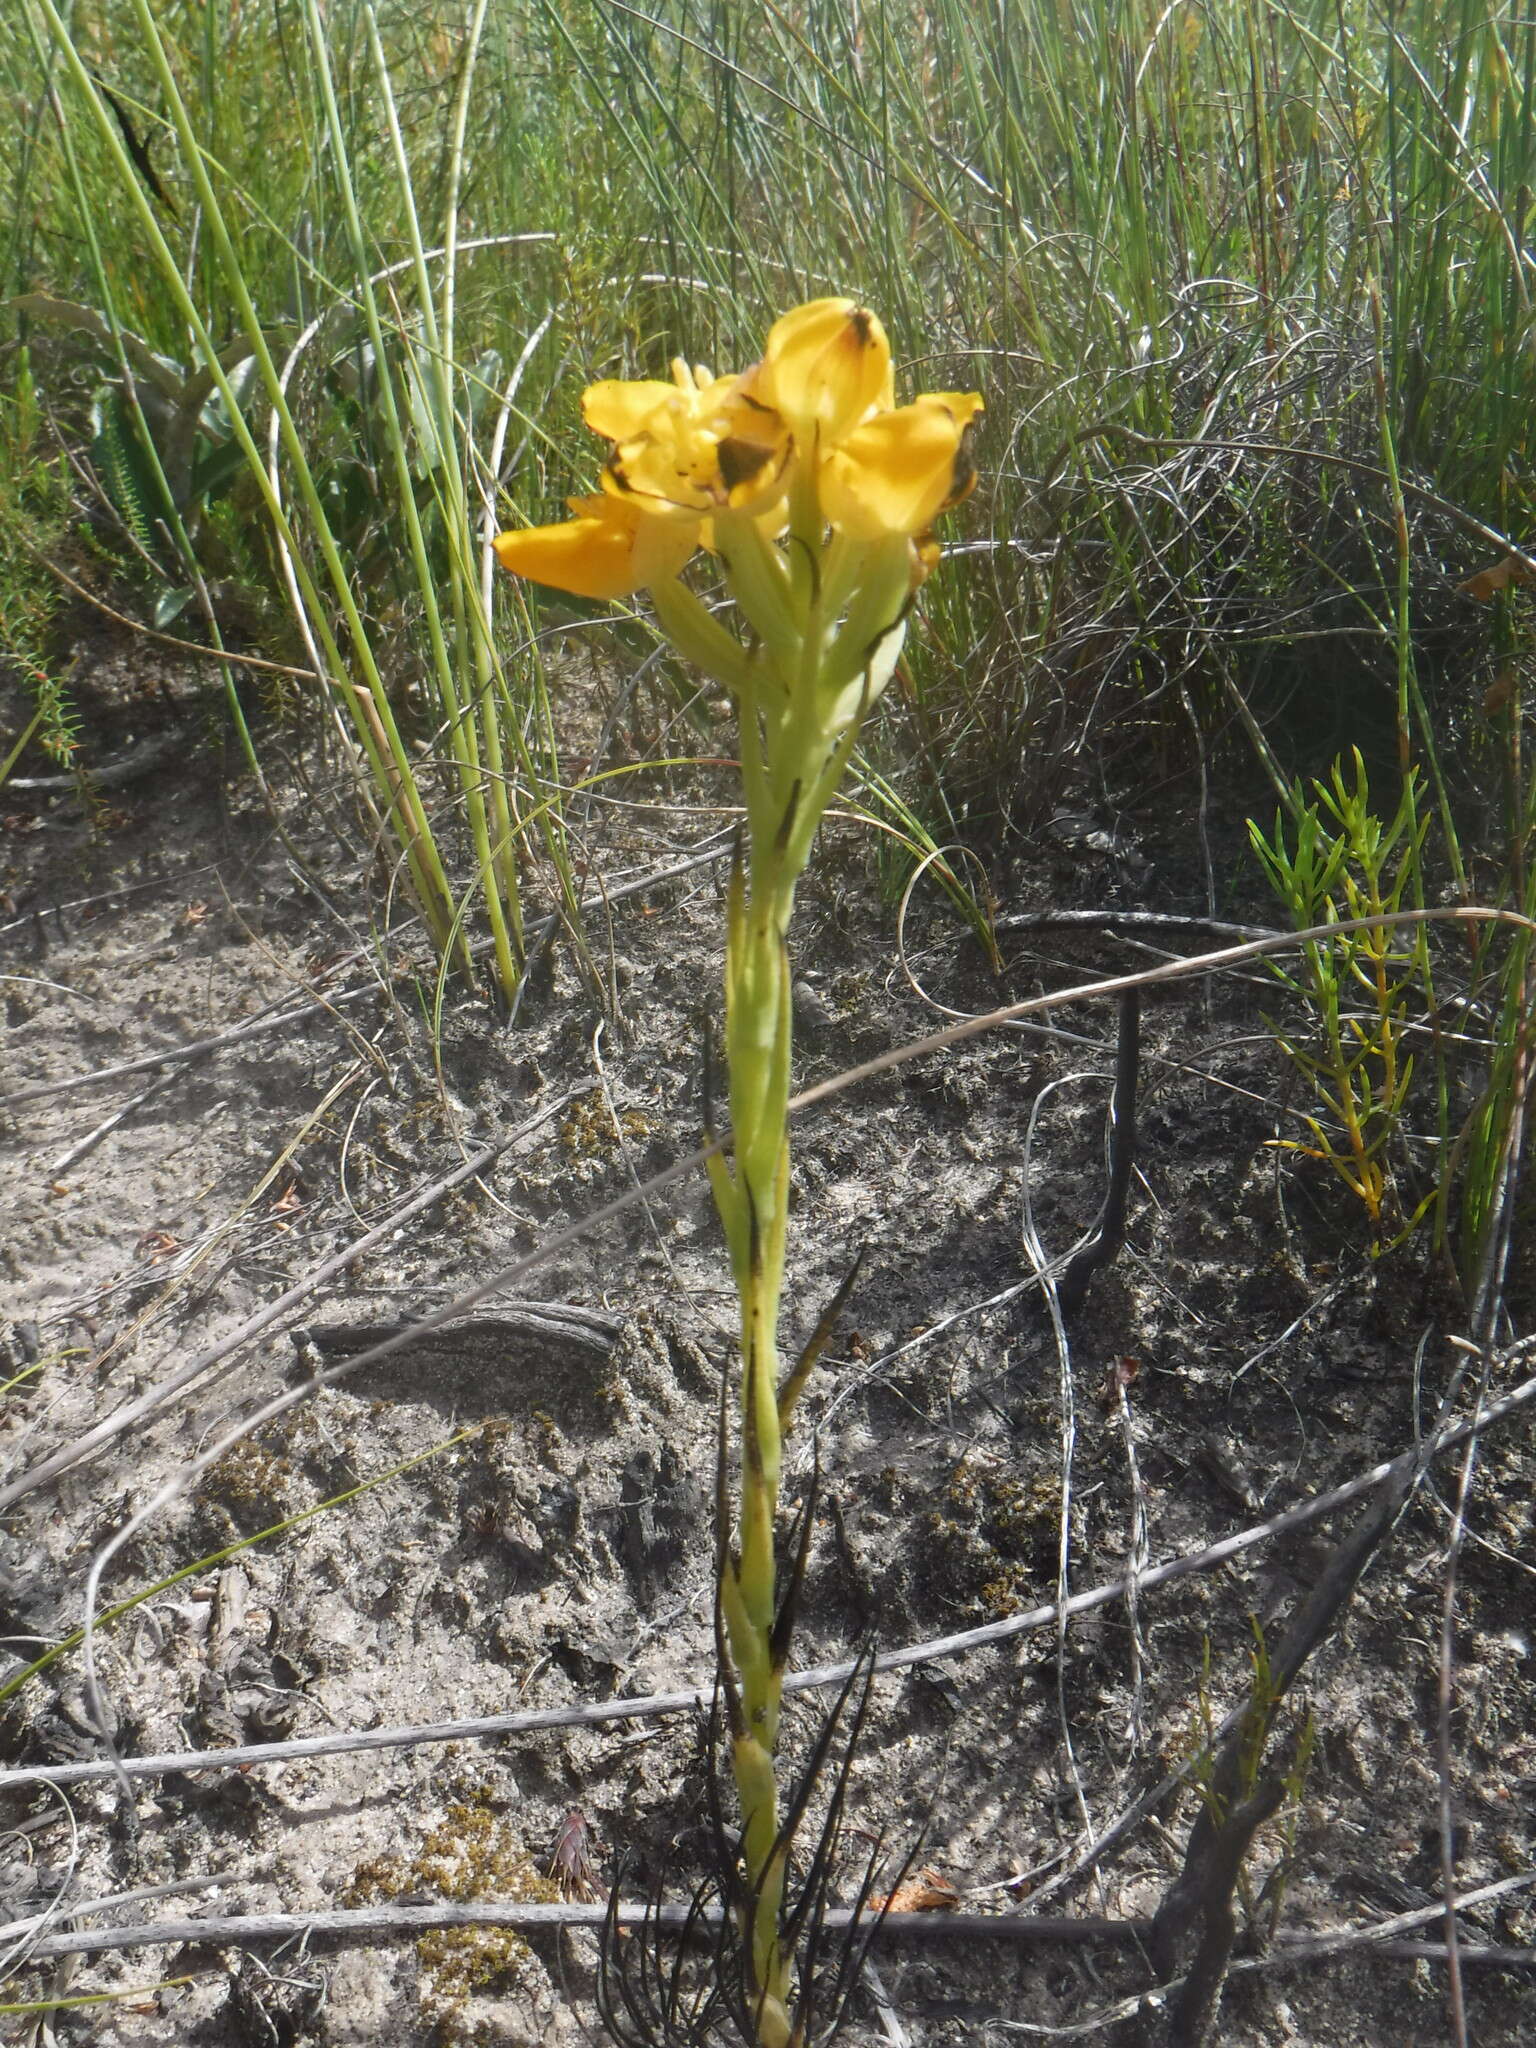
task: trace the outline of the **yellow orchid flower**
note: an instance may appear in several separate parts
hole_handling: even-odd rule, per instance
[[[600,496],[573,502],[574,520],[498,539],[499,558],[514,572],[585,597],[625,597],[674,577],[700,544],[734,559],[737,594],[756,630],[782,650],[789,630],[779,593],[783,565],[763,555],[785,530],[794,491],[796,535],[814,550],[829,524],[844,546],[836,585],[851,594],[862,578],[859,546],[907,536],[906,593],[916,590],[937,559],[927,536],[934,518],[964,497],[975,479],[968,452],[970,428],[983,403],[977,394],[936,393],[896,408],[889,343],[878,316],[851,298],[827,297],[800,306],[773,323],[762,359],[742,376],[719,376],[677,358],[670,380],[599,380],[583,394],[584,422],[611,445]],[[879,582],[893,589],[890,551],[880,549]],[[756,532],[745,534],[737,515],[749,518]]]
[[[615,599],[674,578],[699,545],[716,546],[716,522],[723,516],[743,512],[772,540],[783,527],[782,505],[792,450],[787,428],[777,416],[743,391],[740,377],[719,377],[676,360],[672,380],[600,380],[587,388],[582,403],[585,424],[612,444],[600,494],[569,501],[576,518],[556,525],[503,534],[494,542],[501,561],[511,572],[582,597]]]
[[[763,514],[782,493],[791,448],[786,427],[777,416],[743,392],[740,377],[716,377],[677,358],[672,365],[674,383],[608,381],[589,387],[582,404],[586,423],[614,443],[603,485],[617,495],[637,497],[656,513],[688,517],[729,509]]]
[[[509,570],[582,596],[617,599],[648,588],[657,621],[678,652],[723,684],[737,702],[746,834],[728,896],[725,1023],[732,1140],[707,1164],[740,1298],[739,1471],[733,1494],[721,1478],[721,1678],[743,1826],[743,1989],[759,2048],[786,2048],[804,2035],[804,1999],[793,1994],[793,1924],[784,1901],[795,1818],[782,1816],[774,1759],[788,1646],[774,1556],[782,1450],[805,1374],[782,1374],[777,1332],[789,1220],[790,924],[798,882],[869,710],[887,684],[903,648],[913,594],[939,558],[930,526],[974,484],[969,438],[983,401],[974,393],[928,393],[897,407],[889,344],[879,318],[852,298],[819,298],[774,323],[761,360],[737,378],[675,361],[670,380],[600,380],[583,395],[585,424],[610,445],[599,494],[571,501],[571,520],[500,537],[495,547]],[[679,575],[699,545],[714,554],[733,603],[713,610]]]

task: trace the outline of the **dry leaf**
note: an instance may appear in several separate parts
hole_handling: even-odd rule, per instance
[[[555,1881],[564,1900],[590,1903],[601,1902],[602,1894],[592,1856],[593,1845],[590,1824],[582,1809],[572,1806],[567,1812],[558,1834],[549,1867],[549,1874]]]
[[[1107,1367],[1103,1378],[1096,1392],[1096,1399],[1106,1415],[1113,1413],[1118,1406],[1120,1393],[1133,1385],[1140,1373],[1141,1360],[1133,1356],[1119,1356]]]
[[[1525,584],[1536,580],[1536,571],[1522,558],[1508,554],[1499,562],[1474,574],[1457,586],[1458,590],[1485,602],[1514,584]]]
[[[1484,693],[1483,708],[1485,715],[1492,717],[1508,708],[1515,695],[1516,685],[1516,675],[1513,668],[1506,667],[1496,677]]]
[[[954,1885],[940,1873],[931,1868],[926,1868],[898,1885],[891,1894],[872,1897],[868,1902],[871,1910],[895,1912],[954,1911],[960,1906],[960,1896]]]

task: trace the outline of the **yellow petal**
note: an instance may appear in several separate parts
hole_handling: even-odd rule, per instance
[[[627,441],[647,431],[656,415],[666,412],[701,425],[724,405],[740,380],[732,377],[716,378],[704,367],[690,368],[681,357],[672,362],[673,380],[601,380],[586,388],[582,401],[583,419],[594,432],[616,443]]]
[[[578,596],[601,600],[622,598],[678,574],[698,543],[698,521],[653,518],[630,502],[605,494],[570,500],[574,518],[554,525],[504,533],[493,543],[502,565],[516,575]]]
[[[665,403],[678,399],[677,385],[656,380],[618,380],[608,379],[591,384],[582,395],[583,420],[592,431],[611,441],[624,441],[642,432],[651,416]]]
[[[819,434],[822,447],[838,441],[873,410],[891,406],[893,393],[890,348],[878,316],[851,299],[833,297],[812,301],[783,316],[770,331],[762,363],[750,374],[752,394],[781,415],[805,445]]]
[[[681,435],[664,430],[643,434],[617,444],[601,477],[604,491],[651,518],[698,520],[710,503],[708,486],[716,471],[714,449],[691,433]]]
[[[941,555],[940,545],[929,535],[924,535],[914,540],[909,572],[911,593],[915,592],[938,565]]]
[[[851,431],[823,460],[819,482],[823,510],[834,525],[855,539],[870,540],[892,534],[922,535],[940,513],[966,495],[976,480],[968,449],[970,426],[983,404],[978,394],[926,394],[907,406],[879,413]]]
[[[674,386],[685,394],[696,394],[705,399],[719,396],[726,388],[735,384],[739,380],[729,375],[718,377],[705,365],[689,365],[684,357],[674,357],[670,365]]]

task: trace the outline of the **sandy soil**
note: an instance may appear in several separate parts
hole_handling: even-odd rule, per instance
[[[14,1483],[114,1416],[135,1415],[85,1462],[25,1492],[0,1527],[0,1654],[16,1670],[80,1625],[91,1561],[103,1557],[98,1609],[161,1588],[96,1634],[99,1713],[73,1649],[0,1703],[0,1770],[100,1758],[102,1716],[122,1757],[592,1703],[710,1684],[712,1441],[733,1309],[702,1175],[570,1231],[697,1142],[702,1018],[719,979],[720,785],[594,816],[588,851],[613,903],[591,921],[605,1007],[565,941],[554,946],[514,1026],[450,988],[434,1040],[432,968],[403,914],[381,935],[378,878],[333,767],[271,747],[283,835],[238,772],[205,681],[102,643],[80,690],[102,757],[156,734],[176,741],[151,774],[97,799],[0,789],[0,985],[6,998],[0,1484]],[[967,1630],[1219,1540],[1411,1446],[1452,1366],[1458,1307],[1422,1254],[1373,1267],[1345,1200],[1272,1147],[1293,1085],[1260,1020],[1275,993],[1257,972],[1149,1000],[1130,1239],[1059,1340],[1030,1280],[1032,1251],[1065,1252],[1097,1212],[1116,1017],[1100,1003],[914,1061],[807,1114],[798,1128],[789,1333],[804,1338],[862,1246],[867,1259],[794,1445],[790,1500],[821,1470],[798,1666]],[[674,1716],[63,1786],[0,1785],[4,1918],[167,1886],[79,1923],[453,1899],[550,1897],[550,1860],[573,1805],[590,1823],[595,1878],[684,1900],[708,1861],[703,1717]],[[1097,1870],[1052,1890],[1084,1845],[1193,1749],[1250,1682],[1255,1618],[1273,1641],[1348,1519],[1083,1617],[877,1680],[853,1769],[845,1899],[876,1830],[952,1883],[970,1911],[1148,1915],[1177,1873],[1199,1795],[1169,1798]],[[592,1938],[477,1931],[240,1952],[189,1943],[47,1964],[11,1943],[11,1998],[128,1993],[52,2017],[59,2042],[503,2044],[595,2039]],[[1289,1932],[1367,1925],[1437,1898],[1435,1681],[1450,1466],[1411,1508],[1278,1720],[1276,1751],[1315,1730],[1306,1781],[1259,1837],[1248,1878]],[[1047,907],[1205,908],[1182,791],[1164,792],[1084,830],[1041,831],[1005,866],[1002,974],[936,894],[913,903],[904,943],[856,829],[834,824],[799,918],[799,1077],[816,1081],[967,1012],[1148,958],[1118,941],[1006,930],[1006,916]],[[1457,1606],[1454,1800],[1458,1882],[1470,1890],[1535,1866],[1530,1426],[1517,1420],[1482,1446]],[[1081,2025],[1148,1986],[1134,1947],[976,1942],[888,1947],[854,2000],[851,2039],[949,2043]],[[1450,2039],[1441,1963],[1359,1953],[1234,1976],[1218,2036],[1229,2043],[1433,2043]],[[206,1463],[234,1422],[365,1344],[543,1252],[453,1325],[339,1376]],[[300,1296],[262,1335],[188,1370],[477,1150],[523,1132],[492,1165]],[[1531,1971],[1468,1967],[1470,2033],[1486,2048],[1536,2039]],[[1462,1916],[1468,1943],[1536,1945],[1531,1892],[1517,1886]],[[1224,916],[1266,917],[1233,822],[1218,850]],[[789,1710],[789,1750],[806,1756],[830,1696],[806,1692]],[[120,1069],[277,1017],[197,1057]]]

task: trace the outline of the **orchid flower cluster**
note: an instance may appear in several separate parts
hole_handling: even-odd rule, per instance
[[[820,298],[789,312],[772,326],[761,361],[730,377],[675,361],[671,380],[601,381],[584,393],[584,421],[611,445],[600,492],[570,501],[569,521],[500,535],[496,551],[509,571],[580,597],[617,600],[645,589],[674,648],[728,690],[738,710],[747,846],[733,873],[728,906],[725,1025],[731,1116],[730,1138],[708,1164],[741,1307],[736,1487],[720,1479],[718,1641],[743,1831],[742,1947],[747,2005],[761,2048],[786,2048],[804,2033],[794,2000],[784,1893],[794,1822],[782,1823],[774,1755],[799,1571],[780,1589],[774,1560],[782,1445],[830,1319],[787,1373],[780,1371],[778,1328],[788,1209],[788,1114],[792,1037],[787,924],[816,830],[848,763],[863,716],[888,683],[900,654],[913,595],[939,559],[931,525],[973,487],[970,434],[983,402],[977,394],[929,393],[897,406],[889,341],[876,315],[847,298]],[[717,561],[735,609],[736,631],[680,578],[701,548]]]
[[[570,521],[501,535],[496,544],[503,566],[522,576],[582,597],[613,600],[649,589],[662,624],[680,653],[717,678],[739,701],[777,696],[799,725],[834,732],[883,688],[896,664],[909,598],[938,560],[931,524],[971,488],[970,428],[982,402],[976,394],[936,393],[896,406],[890,347],[877,316],[847,299],[827,298],[803,305],[774,324],[762,359],[742,375],[718,376],[675,360],[671,380],[603,380],[583,395],[583,418],[611,446],[599,493],[570,500]],[[677,579],[700,547],[718,557],[752,643],[743,647]],[[810,675],[822,686],[808,703]]]

